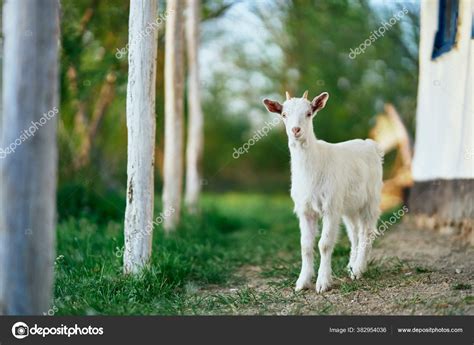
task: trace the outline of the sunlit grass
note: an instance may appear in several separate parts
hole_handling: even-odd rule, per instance
[[[299,229],[297,220],[292,210],[293,206],[289,196],[283,195],[234,194],[205,195],[202,200],[202,211],[197,215],[184,215],[180,227],[167,237],[161,228],[156,228],[153,237],[153,255],[149,266],[138,276],[123,276],[122,271],[123,239],[123,222],[117,220],[97,222],[95,217],[71,217],[60,222],[58,230],[55,295],[54,305],[60,315],[108,314],[112,315],[239,314],[241,310],[250,310],[254,313],[290,314],[300,312],[302,295],[293,293],[293,289],[300,267]],[[388,262],[372,262],[363,280],[350,281],[346,270],[350,249],[349,242],[341,227],[340,239],[334,250],[332,261],[334,278],[337,282],[333,290],[344,296],[360,290],[376,291],[406,280],[415,279],[430,271],[423,267],[413,268],[415,275],[404,275],[410,269],[405,262],[395,259]],[[239,270],[246,267],[258,267],[257,277],[266,283],[267,289],[252,288],[243,283]],[[335,308],[329,303],[325,303],[311,313],[324,314],[333,312]],[[316,249],[315,271],[319,264],[319,256]],[[160,213],[160,205],[156,205],[156,214]],[[289,306],[279,310],[280,305]]]
[[[149,267],[138,277],[123,276],[122,271],[123,237],[123,223],[115,221],[97,224],[87,218],[70,218],[60,223],[58,229],[58,244],[56,265],[55,304],[61,314],[179,314],[187,303],[183,300],[191,286],[198,290],[213,284],[224,285],[231,280],[234,272],[239,266],[246,264],[260,265],[278,251],[292,249],[297,250],[299,236],[296,221],[292,214],[290,199],[283,197],[270,197],[255,195],[226,194],[222,196],[204,196],[202,213],[195,216],[185,215],[180,226],[175,233],[165,236],[161,228],[156,229],[153,240],[153,255]]]

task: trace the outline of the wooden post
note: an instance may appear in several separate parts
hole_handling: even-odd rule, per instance
[[[200,4],[200,0],[187,0],[186,34],[188,70],[188,107],[189,111],[188,124],[188,133],[186,155],[186,178],[185,201],[187,208],[191,211],[196,211],[201,187],[201,179],[199,171],[199,165],[203,150],[203,116],[201,106],[201,101],[198,52],[199,40]]]
[[[183,60],[184,39],[183,10],[184,0],[168,0],[167,5],[168,18],[167,16],[165,39],[166,40],[165,55],[165,126],[164,171],[163,202],[164,212],[168,211],[170,215],[164,218],[164,229],[167,231],[173,231],[179,223],[181,206],[181,199],[183,179],[183,143],[184,139],[183,102],[184,75]]]
[[[30,1],[17,1],[10,0],[4,1],[3,16],[4,51],[3,70],[3,112],[0,124],[0,302],[0,313],[5,314],[42,314],[49,310],[52,295],[53,273],[55,250],[57,164],[57,119],[59,115],[58,92],[58,51],[59,29],[59,4],[57,0]]]
[[[157,30],[150,25],[157,19],[157,0],[130,0],[129,32],[129,70],[127,92],[128,161],[127,166],[127,196],[125,216],[125,230],[124,273],[138,273],[149,260],[151,254],[154,202],[154,161],[156,125],[155,116],[155,92],[157,45]]]

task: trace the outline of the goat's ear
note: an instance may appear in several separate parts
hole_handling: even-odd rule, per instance
[[[311,103],[313,113],[314,112],[318,111],[324,108],[329,97],[329,94],[326,92],[324,92],[314,98]]]
[[[266,107],[268,111],[275,113],[281,114],[282,110],[282,105],[278,102],[276,101],[272,101],[268,99],[264,99],[263,102]]]

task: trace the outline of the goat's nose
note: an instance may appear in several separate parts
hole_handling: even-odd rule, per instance
[[[300,133],[301,129],[300,127],[294,127],[293,126],[292,131],[294,134],[294,135],[298,135]]]

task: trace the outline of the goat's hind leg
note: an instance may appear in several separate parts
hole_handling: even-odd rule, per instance
[[[353,267],[353,274],[355,278],[360,278],[366,270],[370,259],[370,255],[373,241],[375,236],[377,223],[377,219],[373,220],[369,220],[361,220],[359,229],[359,233],[358,254],[355,263]]]
[[[343,220],[347,234],[351,244],[351,248],[349,262],[347,266],[347,269],[351,278],[351,279],[355,279],[354,272],[353,274],[353,269],[357,260],[358,244],[359,237],[358,230],[358,223],[354,218],[345,216],[344,215]]]
[[[317,230],[317,221],[318,219],[316,214],[308,213],[298,214],[301,235],[300,239],[301,245],[301,251],[302,263],[300,275],[296,283],[295,291],[298,291],[311,288],[311,281],[314,275],[314,243]]]

